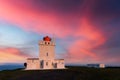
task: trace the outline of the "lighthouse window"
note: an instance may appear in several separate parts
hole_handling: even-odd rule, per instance
[[[48,53],[46,53],[46,56],[48,56]]]
[[[47,44],[47,42],[44,43]]]
[[[50,44],[49,41],[48,44]]]
[[[46,62],[47,67],[48,66],[48,62]]]
[[[43,61],[41,61],[40,65],[42,66],[43,65]]]

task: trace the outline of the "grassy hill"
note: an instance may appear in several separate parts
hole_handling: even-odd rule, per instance
[[[100,69],[92,68],[76,67],[66,67],[69,69],[61,70],[38,70],[26,71],[18,69],[19,70],[8,70],[0,71],[0,80],[120,80],[120,68],[110,68]]]

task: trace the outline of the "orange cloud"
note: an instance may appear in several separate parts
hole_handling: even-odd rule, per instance
[[[7,63],[5,62],[10,63],[18,62],[17,63],[25,62],[25,61],[28,56],[22,53],[19,49],[13,48],[3,48],[5,49],[0,49],[0,63]]]

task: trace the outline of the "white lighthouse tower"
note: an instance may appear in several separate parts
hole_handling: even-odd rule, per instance
[[[39,58],[29,58],[27,59],[27,63],[26,70],[41,69],[61,69],[65,68],[64,65],[65,67],[64,59],[55,59],[55,45],[56,47],[54,40],[53,40],[48,36],[42,38],[44,39],[40,41],[39,44],[40,52],[39,50],[40,54],[39,52]]]
[[[40,52],[39,59],[44,60],[54,60],[55,58],[55,44],[51,39],[51,37],[50,39],[47,35],[46,37],[44,37],[42,41],[41,40],[39,44],[40,50]]]

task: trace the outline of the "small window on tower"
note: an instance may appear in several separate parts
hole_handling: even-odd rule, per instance
[[[44,43],[47,44],[47,42]]]
[[[43,61],[41,61],[40,65],[43,66]]]
[[[47,67],[48,66],[48,62],[46,62]]]
[[[46,56],[48,56],[48,53],[46,53]]]

